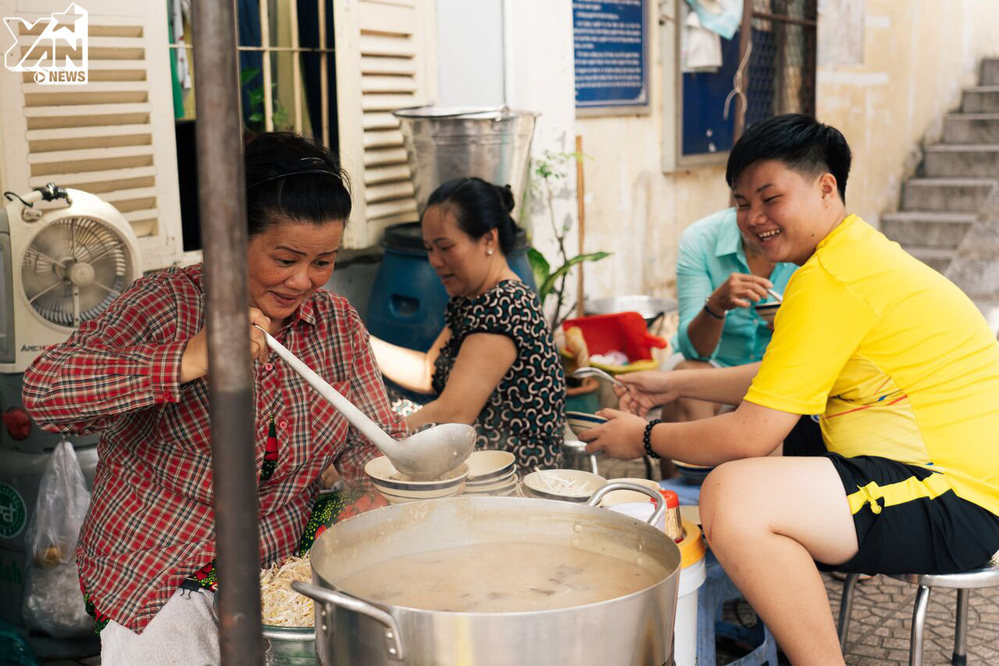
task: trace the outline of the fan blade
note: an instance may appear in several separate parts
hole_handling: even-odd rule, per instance
[[[56,287],[62,284],[65,284],[65,280],[60,279],[53,284],[29,298],[29,303],[33,303]]]

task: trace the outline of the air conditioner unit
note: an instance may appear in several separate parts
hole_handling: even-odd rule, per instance
[[[94,195],[76,189],[64,189],[50,184],[22,196],[6,193],[7,204],[0,214],[0,373],[21,373],[42,351],[65,340],[81,323],[95,318],[141,274],[139,244],[130,224],[114,207]],[[41,210],[42,201],[57,203],[58,207]]]

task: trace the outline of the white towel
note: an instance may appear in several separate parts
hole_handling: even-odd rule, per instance
[[[166,666],[214,666],[220,663],[217,625],[212,612],[213,593],[204,590],[194,591],[178,589],[140,635],[111,620],[101,632],[101,666],[134,666],[138,664],[154,663]]]

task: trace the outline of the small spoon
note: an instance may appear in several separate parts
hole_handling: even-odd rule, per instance
[[[273,350],[316,391],[342,413],[346,420],[387,456],[397,470],[418,480],[437,478],[462,463],[474,449],[477,433],[472,426],[465,424],[441,424],[415,434],[401,441],[393,439],[378,425],[266,331],[258,326],[265,336],[268,346]]]
[[[590,366],[577,368],[573,373],[573,377],[581,378],[591,376],[603,379],[623,388],[627,388],[625,384],[608,373],[598,368]]]

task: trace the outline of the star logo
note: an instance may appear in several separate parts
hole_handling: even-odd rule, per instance
[[[15,43],[4,53],[4,65],[8,70],[16,72],[31,72],[36,84],[60,85],[85,84],[88,79],[88,12],[74,2],[70,4],[64,12],[51,14],[49,18],[38,18],[31,22],[19,16],[3,18],[4,22]],[[26,50],[23,41],[39,24],[45,27]]]

